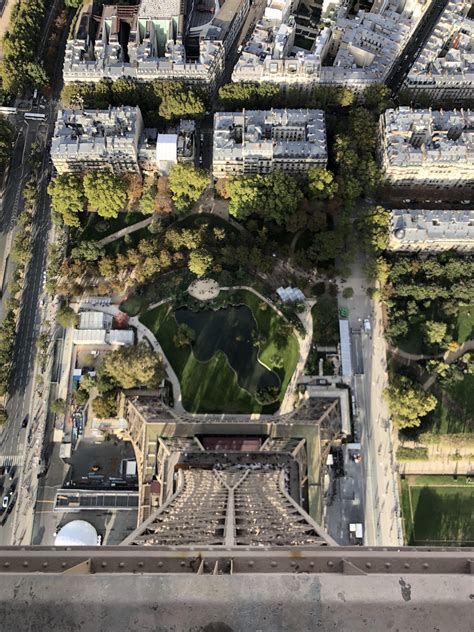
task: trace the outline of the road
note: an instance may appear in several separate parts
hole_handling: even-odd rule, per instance
[[[35,412],[32,408],[35,389],[35,375],[36,341],[42,318],[40,303],[43,292],[43,274],[45,267],[50,227],[50,206],[47,191],[49,171],[49,151],[43,151],[32,233],[33,240],[32,255],[25,277],[20,308],[19,320],[12,362],[12,377],[6,404],[9,419],[0,436],[0,461],[4,463],[13,462],[19,464],[17,476],[21,493],[14,510],[0,531],[0,544],[11,544],[12,530],[22,503],[29,502],[28,487],[22,488],[22,466],[29,444],[43,439],[33,436],[36,428]],[[3,233],[0,248],[8,244],[8,230],[13,232],[18,214],[23,210],[22,191],[30,173],[26,160],[33,142],[38,139],[44,149],[53,133],[58,104],[57,100],[62,84],[62,61],[60,57],[51,84],[52,98],[46,109],[40,110],[47,115],[47,122],[24,121],[22,112],[18,114],[17,123],[23,131],[15,144],[8,179],[5,185],[0,216]],[[51,24],[57,1],[51,4],[47,25]],[[25,430],[20,427],[27,413],[30,417],[29,427]],[[65,28],[61,45],[63,51],[69,28]],[[6,271],[4,282],[6,287],[11,270],[9,265]],[[40,56],[47,40],[44,36],[40,49]]]
[[[352,336],[353,363],[355,372],[352,382],[356,405],[354,420],[355,439],[361,443],[363,473],[365,480],[365,545],[402,545],[401,535],[397,481],[393,451],[392,430],[388,410],[383,397],[383,392],[387,383],[386,362],[386,352],[380,303],[369,300],[366,292],[367,286],[364,273],[364,259],[361,255],[353,265],[351,277],[342,286],[351,286],[355,295],[350,299],[344,299],[341,294],[338,301],[340,307],[347,307],[349,311],[349,320]],[[363,319],[369,317],[372,331],[368,334],[363,331]]]
[[[395,94],[400,90],[409,71],[432,32],[441,14],[449,0],[433,0],[432,4],[423,17],[415,32],[407,44],[400,57],[398,62],[392,70],[386,81],[387,84]]]

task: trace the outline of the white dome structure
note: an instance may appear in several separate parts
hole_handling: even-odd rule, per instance
[[[55,546],[98,546],[98,535],[96,530],[93,525],[83,520],[75,520],[68,523],[60,529],[55,538]]]

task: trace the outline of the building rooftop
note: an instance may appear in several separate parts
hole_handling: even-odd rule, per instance
[[[431,34],[417,59],[410,70],[407,79],[407,85],[426,82],[435,84],[450,80],[454,81],[458,84],[464,83],[469,87],[474,79],[474,21],[466,16],[473,5],[472,0],[449,0]]]
[[[469,110],[435,111],[430,109],[420,110],[413,110],[409,107],[401,107],[397,109],[389,109],[384,113],[385,135],[383,141],[386,161],[392,166],[405,167],[435,164],[440,165],[467,164],[474,165],[474,113]]]
[[[154,18],[169,18],[178,16],[184,12],[185,0],[141,0],[138,15],[139,19]]]
[[[461,211],[451,210],[428,210],[392,209],[391,225],[392,239],[394,245],[408,243],[450,241],[455,246],[458,242],[472,241],[474,246],[474,210],[465,210]]]
[[[241,112],[219,112],[214,115],[214,161],[235,159],[241,157],[249,158],[253,155],[265,155],[268,159],[290,157],[327,157],[326,133],[324,112],[320,110],[294,109],[274,109],[270,110],[245,110]]]
[[[138,137],[140,130],[141,114],[138,107],[124,106],[120,107],[111,107],[107,110],[79,110],[65,109],[59,110],[51,146],[51,154],[52,160],[70,157],[93,155],[101,156],[108,153],[125,151],[135,154],[137,150]]]

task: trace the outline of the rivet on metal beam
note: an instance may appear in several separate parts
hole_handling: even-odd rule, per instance
[[[390,562],[386,562],[384,565],[386,569],[390,569],[391,568],[391,564]]]
[[[43,568],[49,567],[48,566],[48,562],[44,561],[42,564]]]
[[[101,564],[102,569],[103,568],[107,567],[107,562],[103,561]]]
[[[334,562],[330,560],[330,561],[327,562],[327,565],[330,567],[334,567]],[[312,564],[314,567],[314,562]]]
[[[366,562],[365,566],[367,566],[365,567],[369,569],[373,566],[372,565],[370,562]]]
[[[183,567],[187,564],[185,562],[183,559],[180,563],[180,566]]]
[[[248,563],[248,565],[249,567],[253,567],[254,565],[254,561],[250,560]]]
[[[124,562],[120,562],[119,565],[120,568],[124,568],[125,567],[125,563]]]
[[[163,567],[163,562],[161,561],[159,561],[157,565],[159,566],[157,567],[161,567],[159,568]]]
[[[404,566],[407,570],[408,569],[410,568],[410,564],[407,562],[405,562]]]
[[[296,566],[296,562],[295,561],[291,561],[290,564],[291,567],[295,567]]]
[[[423,565],[423,567],[424,569],[428,569],[429,567],[429,563],[425,562]]]
[[[277,563],[276,561],[272,561],[271,564],[272,567],[277,567]]]
[[[61,565],[62,568],[66,568],[67,565],[66,562],[62,562]]]
[[[23,564],[24,567],[28,567],[29,565],[30,564],[26,561],[24,561]]]
[[[144,564],[141,560],[139,563],[138,561],[138,565],[141,569],[144,565]]]
[[[310,567],[313,568],[314,568],[315,564],[312,560],[309,564]]]
[[[4,567],[6,568],[10,567],[10,563],[8,562],[4,562]]]

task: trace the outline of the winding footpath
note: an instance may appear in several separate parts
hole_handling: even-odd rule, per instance
[[[174,408],[177,413],[186,413],[182,403],[182,397],[179,379],[165,355],[161,346],[151,330],[141,323],[137,316],[129,318],[128,324],[136,330],[138,341],[147,340],[152,346],[154,351],[160,354],[163,359],[163,363],[167,376],[173,387],[174,399]],[[98,311],[115,317],[120,311],[118,305],[101,306],[93,305],[87,305],[87,309],[94,311]],[[167,302],[170,299],[165,299],[151,306],[150,309],[157,307]]]

